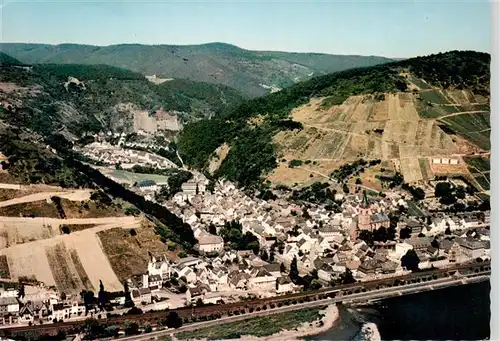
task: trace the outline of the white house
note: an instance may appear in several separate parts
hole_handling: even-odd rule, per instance
[[[143,303],[147,304],[151,303],[152,296],[151,294],[151,290],[148,288],[141,288],[139,289],[133,289],[131,292],[132,299],[135,305],[139,305]]]
[[[276,286],[276,294],[281,295],[279,294],[284,294],[291,293],[295,291],[295,286],[288,276],[284,277],[281,277],[277,279]]]
[[[276,277],[273,276],[266,270],[262,268],[260,269],[256,269],[252,271],[251,276],[248,281],[249,288],[254,290],[256,289],[266,291],[276,291]]]
[[[170,278],[171,272],[171,265],[169,261],[167,261],[165,257],[161,260],[154,257],[151,257],[151,259],[148,264],[148,274],[151,276],[159,275],[163,281],[164,281]]]
[[[19,311],[20,307],[17,298],[11,297],[0,297],[0,316],[6,315],[9,314],[17,314]]]
[[[189,267],[184,267],[184,268],[177,272],[179,277],[185,277],[188,284],[189,283],[195,283],[197,279],[197,276],[195,272]]]
[[[224,246],[224,242],[222,237],[215,235],[204,232],[197,237],[198,241],[199,250],[202,252],[208,253],[215,252],[219,252],[223,250]]]

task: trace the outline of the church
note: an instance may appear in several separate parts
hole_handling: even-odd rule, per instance
[[[360,231],[367,230],[371,232],[376,230],[381,227],[390,228],[390,220],[388,216],[384,214],[380,213],[373,213],[372,206],[369,201],[367,196],[366,191],[363,191],[363,198],[358,210],[357,224],[354,225],[350,232],[351,240],[356,240],[358,236]]]

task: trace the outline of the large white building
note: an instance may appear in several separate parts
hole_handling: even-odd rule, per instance
[[[206,232],[202,232],[198,236],[194,236],[197,238],[198,242],[198,246],[200,251],[205,253],[218,252],[222,251],[224,247],[224,242],[222,237],[216,235],[210,234]]]

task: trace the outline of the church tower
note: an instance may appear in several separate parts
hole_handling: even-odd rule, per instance
[[[358,230],[371,230],[371,216],[372,214],[369,202],[367,196],[366,191],[363,191],[363,199],[359,209],[358,218]]]

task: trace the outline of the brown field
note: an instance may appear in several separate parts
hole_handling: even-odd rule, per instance
[[[0,278],[5,279],[10,279],[10,272],[8,263],[7,258],[5,255],[1,255],[0,258]]]
[[[0,188],[0,202],[13,199],[22,197],[27,195],[31,193],[29,191],[12,189],[6,188]]]
[[[65,289],[67,293],[87,288],[90,282],[95,290],[101,279],[107,291],[123,290],[122,284],[115,275],[103,250],[99,239],[96,234],[107,229],[118,228],[130,229],[139,227],[141,219],[131,217],[121,217],[82,219],[69,219],[65,220],[45,218],[25,218],[1,217],[2,223],[9,240],[12,240],[13,231],[14,227],[19,234],[23,233],[24,243],[9,245],[0,249],[0,254],[7,257],[10,273],[13,280],[22,276],[35,278],[49,286],[53,285]],[[95,225],[84,230],[61,235],[58,228],[62,223],[70,226]],[[51,225],[51,236],[47,231]]]
[[[132,236],[129,230],[117,228],[99,232],[98,235],[104,251],[114,272],[120,281],[123,281],[131,276],[143,273],[147,267],[149,259],[148,251],[157,256],[165,254],[173,256],[173,253],[168,251],[166,245],[161,242],[159,236],[155,234],[154,227],[150,224],[144,224],[140,227],[136,228],[137,236]]]
[[[94,201],[85,201],[81,202],[77,201],[73,201],[66,199],[61,199],[61,204],[65,213],[67,218],[75,218],[79,219],[90,218],[118,217],[126,216],[122,208],[116,204],[108,206],[101,206],[97,205]]]
[[[43,217],[58,218],[59,215],[55,206],[53,203],[48,203],[44,200],[45,201],[39,201],[22,203],[3,207],[0,207],[0,216],[10,216],[14,217],[19,216],[32,216]]]
[[[464,164],[452,165],[434,164],[430,163],[430,167],[432,172],[437,175],[452,174],[461,174],[468,175],[469,173],[466,165]]]

